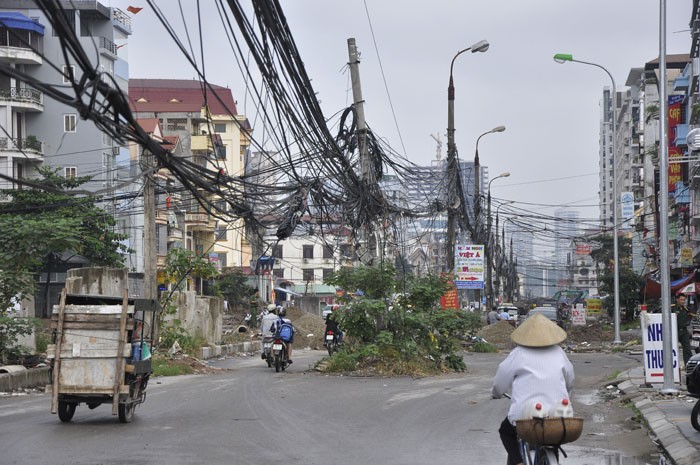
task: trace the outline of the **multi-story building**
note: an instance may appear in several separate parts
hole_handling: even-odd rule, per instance
[[[119,163],[129,163],[128,149],[117,144],[90,121],[81,119],[76,109],[48,97],[22,80],[5,73],[0,73],[0,174],[15,179],[35,177],[37,168],[44,166],[56,168],[67,177],[92,177],[80,187],[93,192],[102,191],[106,197],[118,197],[121,192],[116,189]],[[76,63],[66,61],[61,44],[61,38],[35,1],[0,0],[0,62],[46,85],[67,88],[73,79],[80,81],[83,72]],[[125,45],[131,32],[131,18],[122,11],[95,0],[74,2],[61,0],[67,22],[91,61],[90,66],[101,74],[100,78],[126,92],[129,71]],[[55,272],[43,274],[39,279],[52,289],[46,302],[43,295],[37,295],[36,307],[38,315],[49,310],[57,299],[54,289],[61,289],[65,280],[65,270],[73,266],[85,266],[81,263],[63,263]],[[0,177],[0,189],[20,188],[20,184]],[[116,216],[115,203],[105,199],[101,206]],[[130,230],[118,228],[118,232],[130,235]]]
[[[221,170],[230,175],[239,175],[244,172],[245,156],[250,144],[250,126],[245,116],[237,114],[236,104],[230,89],[215,85],[205,85],[199,81],[172,79],[130,79],[129,84],[129,93],[132,110],[137,118],[158,120],[164,138],[176,136],[184,155],[199,165],[209,169]],[[182,192],[180,203],[171,200],[171,208],[184,210],[185,235],[183,239],[184,248],[208,255],[210,260],[220,268],[229,267],[241,267],[249,265],[244,260],[243,244],[244,228],[242,220],[225,217],[216,219],[190,193]],[[208,196],[207,202],[218,203],[219,211],[225,211],[226,203],[217,198]]]
[[[550,284],[553,289],[558,290],[567,289],[571,284],[571,277],[569,272],[572,259],[571,249],[570,247],[571,241],[579,235],[579,216],[578,211],[561,208],[554,211],[555,220],[554,229],[554,273],[549,277],[554,279]]]
[[[128,151],[117,146],[90,121],[81,120],[75,109],[43,95],[28,84],[3,74],[0,78],[0,121],[4,131],[0,136],[0,172],[15,178],[31,176],[37,166],[46,165],[61,168],[66,176],[92,176],[92,180],[81,187],[93,191],[114,186],[116,179],[116,167],[119,160],[127,157]],[[0,17],[5,27],[0,27],[0,59],[44,84],[66,87],[72,75],[77,81],[81,78],[82,72],[75,63],[66,63],[60,40],[41,10],[32,2],[1,0],[0,5]],[[128,65],[123,47],[131,33],[131,18],[118,8],[111,8],[98,1],[86,1],[76,2],[62,1],[67,19],[84,49],[98,52],[87,54],[94,61],[92,65],[108,80],[126,92],[128,79]],[[0,181],[2,187],[10,187],[7,181]]]

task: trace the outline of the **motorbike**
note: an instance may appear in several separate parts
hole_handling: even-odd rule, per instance
[[[696,354],[691,357],[686,365],[686,384],[689,395],[698,399],[693,408],[691,414],[691,423],[694,429],[700,432],[700,354]]]
[[[268,367],[272,367],[273,361],[272,348],[274,337],[270,336],[264,336],[262,342],[262,351],[261,358],[267,362]]]
[[[696,354],[700,353],[700,324],[691,324],[691,331],[690,344],[691,348],[694,352]]]
[[[273,341],[272,346],[272,354],[275,370],[277,373],[281,370],[284,371],[289,363],[288,362],[289,360],[287,343],[280,338],[276,336]]]
[[[331,330],[327,330],[325,336],[324,345],[327,349],[329,356],[333,355],[333,352],[337,352],[339,347],[338,334]]]

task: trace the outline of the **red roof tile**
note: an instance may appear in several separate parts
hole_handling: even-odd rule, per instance
[[[140,118],[135,121],[149,134],[153,134],[155,131],[160,121],[156,118]]]
[[[138,112],[199,112],[205,104],[205,89],[206,91],[206,101],[212,115],[237,115],[236,104],[230,89],[212,84],[203,88],[203,84],[199,81],[195,80],[167,79],[129,79],[129,100],[133,111]],[[139,102],[142,98],[146,101]]]

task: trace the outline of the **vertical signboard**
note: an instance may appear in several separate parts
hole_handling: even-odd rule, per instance
[[[582,326],[586,325],[586,310],[582,304],[576,304],[575,308],[572,309],[571,314],[571,321],[573,325]]]
[[[455,249],[455,284],[457,289],[484,289],[484,245],[456,244]]]
[[[664,361],[663,340],[663,327],[661,314],[649,314],[643,311],[641,315],[641,320],[643,347],[643,361],[645,372],[645,378],[647,383],[663,383],[663,365]],[[672,313],[672,335],[673,373],[674,383],[679,383],[680,377],[680,369],[678,357],[678,348],[676,315]]]
[[[673,163],[673,159],[682,156],[682,150],[675,145],[676,133],[676,128],[681,122],[681,107],[684,95],[671,95],[668,98],[668,150],[669,157],[668,174],[668,187],[669,193],[675,193],[676,183],[682,182],[682,163]]]
[[[459,302],[457,290],[453,281],[449,281],[448,286],[446,291],[440,298],[440,304],[442,309],[459,309]]]

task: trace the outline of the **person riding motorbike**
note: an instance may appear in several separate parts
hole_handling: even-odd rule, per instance
[[[535,412],[545,416],[550,412],[554,412],[563,404],[568,406],[574,378],[573,366],[559,344],[566,340],[567,334],[563,329],[541,314],[534,314],[511,333],[511,340],[517,345],[499,366],[492,387],[492,397],[499,398],[511,390],[511,402],[509,411],[499,430],[501,440],[508,454],[508,465],[519,465],[524,462],[519,449],[515,424],[516,420],[531,418]]]
[[[268,339],[273,339],[274,334],[271,330],[272,326],[277,319],[278,318],[276,314],[277,310],[275,304],[269,304],[266,309],[266,312],[263,316],[261,322],[261,332],[263,339],[263,343]],[[261,356],[264,360],[266,357],[263,347]]]
[[[338,340],[338,344],[342,343],[343,336],[343,332],[340,330],[339,325],[337,321],[338,316],[335,312],[340,306],[334,305],[331,310],[331,312],[326,316],[326,320],[325,333],[326,335],[330,330],[337,336]]]
[[[282,324],[287,323],[293,327],[291,320],[285,318],[286,314],[285,308],[281,306],[276,307],[277,316],[271,327],[271,332],[276,335]],[[291,340],[287,341],[286,340],[288,358],[287,364],[292,364],[292,353],[293,335],[293,331]]]

